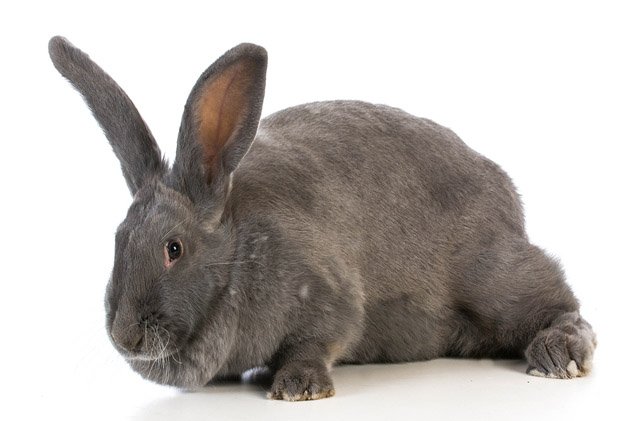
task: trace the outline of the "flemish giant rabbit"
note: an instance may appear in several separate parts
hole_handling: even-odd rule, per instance
[[[163,160],[154,138],[128,96],[101,68],[61,36],[52,38],[48,48],[55,67],[81,92],[112,146],[134,200],[117,232],[114,268],[106,293],[106,325],[109,337],[134,370],[155,382],[187,388],[200,386],[217,377],[235,375],[261,365],[272,371],[270,398],[292,400],[318,399],[335,394],[329,371],[336,364],[425,360],[447,356],[478,358],[527,357],[530,374],[570,379],[588,373],[596,341],[590,325],[579,315],[579,306],[558,263],[527,241],[522,206],[511,180],[496,164],[470,149],[449,129],[390,107],[352,101],[321,102],[291,107],[259,121],[264,93],[267,58],[264,48],[244,43],[228,51],[201,75],[185,104],[173,167]]]

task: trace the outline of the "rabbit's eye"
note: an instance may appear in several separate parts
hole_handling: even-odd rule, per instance
[[[166,253],[169,262],[172,262],[180,257],[182,253],[182,245],[180,241],[178,240],[170,240],[166,245]]]

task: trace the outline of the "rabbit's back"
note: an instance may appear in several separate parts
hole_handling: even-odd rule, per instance
[[[396,108],[357,101],[331,101],[301,105],[278,112],[262,120],[258,134],[251,151],[246,158],[245,167],[250,167],[261,178],[272,177],[282,182],[276,188],[282,192],[286,189],[295,190],[306,181],[312,186],[306,193],[322,197],[321,203],[312,203],[335,216],[342,215],[344,221],[359,220],[367,225],[377,219],[405,224],[411,221],[417,226],[425,219],[453,222],[455,217],[472,215],[486,217],[495,211],[509,229],[524,236],[524,224],[520,202],[511,180],[496,164],[472,150],[450,130],[427,119],[416,117]],[[293,175],[300,178],[282,179],[285,175]]]
[[[470,149],[449,129],[394,108],[353,101],[336,101],[307,104],[283,110],[262,120],[255,142],[235,173],[232,203],[238,220],[253,221],[265,219],[279,227],[283,239],[277,249],[287,249],[285,266],[298,259],[331,282],[332,288],[341,288],[361,310],[361,326],[365,333],[357,337],[364,345],[344,359],[363,361],[432,358],[447,351],[457,312],[457,302],[471,301],[471,287],[463,275],[485,247],[497,241],[525,241],[523,217],[520,202],[510,179],[497,165]],[[386,349],[411,339],[421,342],[421,347],[408,345],[409,355],[394,355]],[[267,263],[275,266],[272,255]]]

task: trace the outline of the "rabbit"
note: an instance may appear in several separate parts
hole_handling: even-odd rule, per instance
[[[558,262],[528,240],[521,201],[510,178],[499,166],[471,149],[450,129],[392,107],[356,101],[317,102],[291,107],[260,120],[266,80],[267,53],[261,46],[244,43],[229,50],[201,74],[185,103],[173,166],[162,157],[156,141],[128,96],[99,66],[67,40],[57,35],[49,41],[49,53],[55,67],[80,92],[103,130],[118,159],[133,201],[115,236],[114,266],[105,294],[106,329],[112,344],[138,374],[152,381],[185,389],[199,388],[219,378],[236,376],[258,366],[270,373],[269,398],[292,401],[321,399],[335,394],[330,372],[336,364],[395,363],[450,357],[485,358],[526,358],[530,375],[567,379],[588,374],[597,340],[590,324],[581,317],[578,304]]]

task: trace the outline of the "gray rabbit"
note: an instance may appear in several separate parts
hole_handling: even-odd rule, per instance
[[[449,129],[394,108],[353,101],[318,102],[289,108],[260,120],[267,62],[265,49],[246,43],[229,50],[201,75],[186,102],[172,167],[163,159],[154,138],[128,96],[98,65],[62,37],[53,37],[48,48],[55,67],[81,93],[105,133],[119,161],[134,201],[117,231],[114,267],[105,298],[107,332],[113,344],[135,371],[154,382],[186,388],[200,387],[215,378],[237,375],[252,367],[267,367],[271,374],[270,398],[296,401],[329,397],[335,393],[329,372],[335,364],[405,362],[449,356],[475,358],[527,358],[529,374],[555,378],[572,378],[589,373],[596,340],[590,325],[579,315],[579,306],[558,263],[527,240],[521,203],[511,180],[497,165],[469,148]]]

